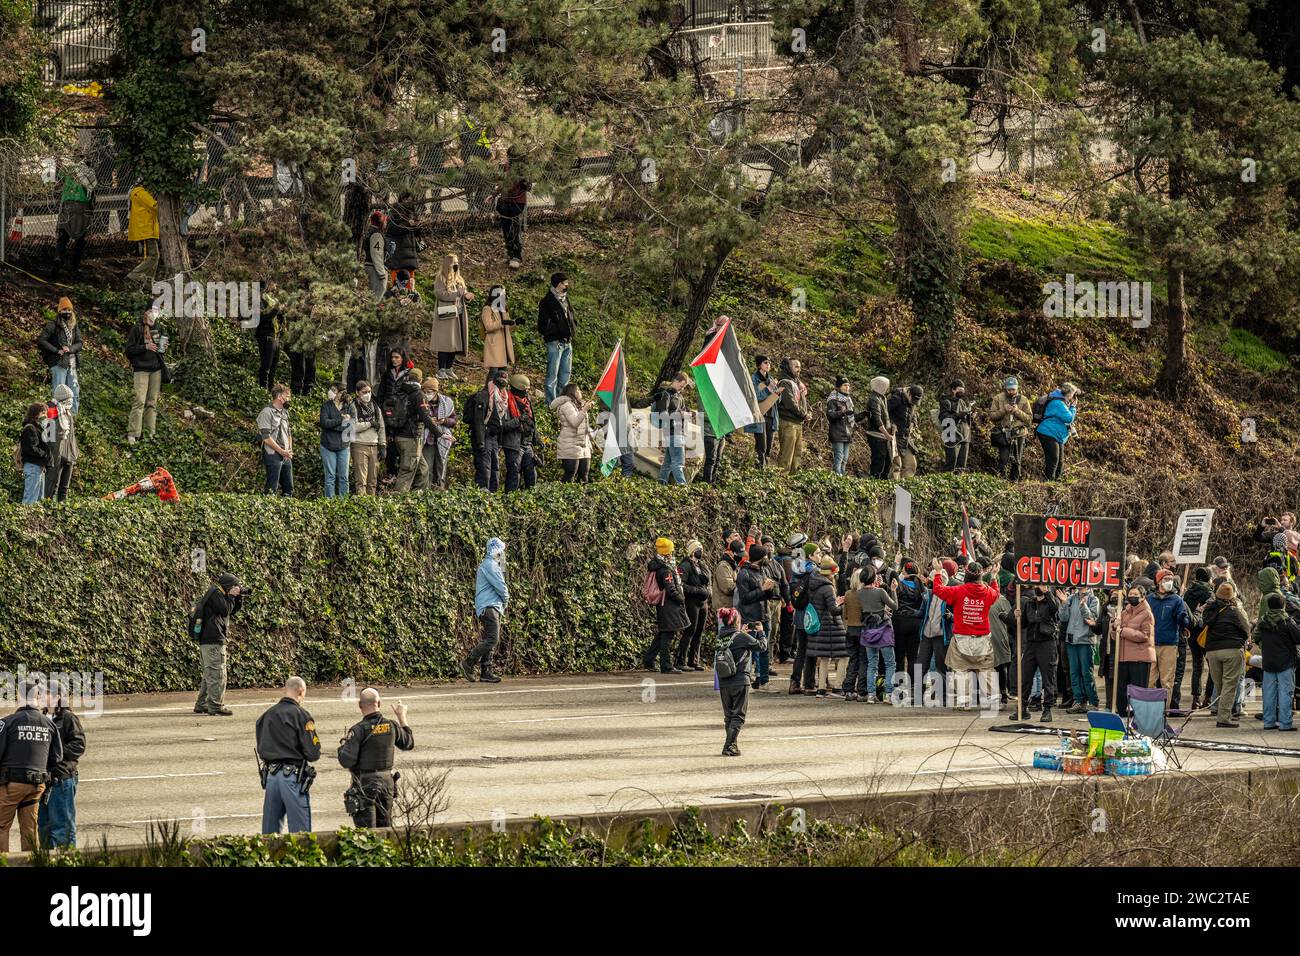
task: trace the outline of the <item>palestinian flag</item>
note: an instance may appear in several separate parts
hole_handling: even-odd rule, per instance
[[[730,319],[726,319],[691,364],[702,407],[707,416],[715,436],[720,438],[761,418],[749,368],[739,348]]]
[[[962,524],[960,540],[960,556],[965,559],[968,563],[975,559],[975,553],[971,531],[970,521],[967,509],[963,501],[962,506]]]
[[[626,387],[626,371],[620,340],[617,344],[596,387],[596,395],[609,411],[606,428],[601,469],[603,475],[608,476],[618,463],[621,455],[633,452],[628,435],[630,417]]]

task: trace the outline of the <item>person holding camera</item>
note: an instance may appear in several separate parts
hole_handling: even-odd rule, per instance
[[[1074,422],[1077,415],[1077,402],[1080,392],[1077,386],[1068,382],[1047,394],[1040,422],[1035,429],[1044,454],[1045,479],[1050,481],[1061,477],[1063,470],[1064,448],[1070,436],[1075,433]]]
[[[19,689],[18,707],[12,715],[0,722],[0,854],[9,851],[9,832],[16,815],[19,822],[20,845],[23,851],[36,850],[38,837],[38,807],[47,786],[63,757],[63,748],[57,726],[42,712],[46,692],[38,681],[26,679]]]
[[[198,715],[231,716],[233,712],[224,706],[227,677],[227,660],[226,645],[230,619],[242,606],[244,598],[249,592],[234,574],[226,573],[221,576],[217,585],[212,586],[190,616],[190,632],[199,642],[201,672],[199,693],[193,712]]]
[[[760,622],[741,625],[739,612],[735,608],[725,607],[718,611],[718,619],[717,647],[728,647],[733,667],[725,668],[733,672],[726,676],[719,670],[717,678],[724,718],[726,737],[721,756],[740,756],[737,744],[738,735],[745,722],[750,685],[750,672],[755,653],[767,652],[768,639]]]
[[[415,745],[413,734],[406,722],[406,708],[400,700],[393,705],[395,721],[382,715],[380,695],[376,689],[367,688],[359,695],[358,704],[363,718],[350,728],[340,742],[337,755],[340,765],[352,773],[352,783],[345,795],[345,808],[352,817],[355,825],[362,828],[386,828],[392,825],[392,808],[399,774],[393,771],[395,748],[409,752]]]
[[[1018,378],[1011,375],[1002,384],[1002,390],[990,399],[988,416],[991,424],[991,443],[997,449],[999,462],[998,471],[1000,477],[1014,482],[1020,479],[1023,455],[1029,427],[1033,420],[1032,407],[1027,397],[1020,393]]]
[[[282,699],[258,717],[255,728],[256,742],[263,788],[265,792],[261,833],[278,834],[287,817],[289,833],[311,831],[311,809],[309,791],[316,774],[311,764],[321,757],[321,746],[313,717],[302,705],[306,692],[306,683],[301,677],[291,676],[286,680]]]

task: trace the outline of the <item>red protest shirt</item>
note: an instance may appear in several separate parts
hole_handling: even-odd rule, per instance
[[[932,585],[933,593],[948,604],[954,611],[953,635],[970,636],[984,636],[990,633],[989,610],[999,597],[999,590],[996,584],[990,585],[980,582],[973,582],[956,585],[943,585],[936,577]]]

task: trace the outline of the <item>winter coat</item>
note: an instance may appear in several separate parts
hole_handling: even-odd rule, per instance
[[[1207,604],[1203,612],[1203,621],[1208,630],[1205,648],[1206,652],[1229,649],[1241,649],[1250,638],[1250,626],[1245,616],[1235,603],[1225,603],[1216,598]]]
[[[510,398],[514,400],[515,410],[513,414],[508,411],[506,417],[500,421],[499,437],[502,448],[508,450],[519,450],[532,447],[535,430],[535,416],[526,394],[509,388]]]
[[[389,270],[396,271],[404,270],[412,272],[417,271],[420,265],[418,241],[418,237],[415,227],[406,214],[399,210],[395,210],[387,232],[387,240],[393,244],[393,250],[386,260],[386,265]]]
[[[785,389],[776,405],[780,420],[801,425],[806,422],[810,415],[805,386],[793,379],[783,379],[780,383]]]
[[[538,329],[545,342],[560,341],[571,342],[576,332],[576,317],[567,293],[563,302],[551,289],[541,300],[538,307]]]
[[[441,353],[449,353],[462,356],[467,351],[469,339],[469,328],[468,307],[464,298],[466,288],[460,285],[448,286],[440,276],[434,283],[435,304],[430,342],[431,350]],[[439,315],[437,306],[456,305],[455,315]]]
[[[1005,390],[1000,390],[990,398],[988,416],[993,429],[1008,429],[1013,438],[1025,437],[1033,419],[1032,405],[1027,397],[1018,393],[1011,412],[1006,410],[1008,401]]]
[[[887,388],[888,380],[881,377],[872,380],[872,389],[868,396],[865,414],[865,427],[872,437],[881,438],[889,436],[891,424],[888,411],[888,402],[885,394],[878,390],[884,382],[883,387]]]
[[[1010,630],[1006,622],[1006,617],[1011,615],[1012,605],[1005,594],[1000,594],[997,601],[991,607],[989,617],[990,635],[993,648],[994,666],[999,667],[1012,661]]]
[[[67,708],[57,707],[50,717],[58,732],[62,747],[62,758],[53,770],[52,775],[55,782],[67,779],[78,773],[78,764],[86,750],[86,737],[80,717]]]
[[[1135,606],[1123,605],[1120,617],[1120,662],[1154,663],[1156,659],[1155,646],[1155,618],[1147,601],[1141,601]]]
[[[79,323],[74,322],[71,326],[66,326],[57,316],[46,325],[36,342],[46,367],[58,366],[65,369],[71,367],[72,360],[82,351],[83,342]],[[68,353],[60,355],[60,349],[66,346],[69,350]]]
[[[489,395],[487,386],[468,397],[463,405],[461,419],[469,426],[471,445],[473,449],[481,448],[485,442],[487,431],[485,419],[488,411]]]
[[[148,343],[157,346],[161,335],[156,327],[146,329],[143,322],[138,322],[129,330],[125,343],[124,351],[134,372],[151,372],[161,370],[163,361],[162,354],[157,351],[150,351],[147,347]]]
[[[157,209],[157,202],[150,192],[141,186],[136,186],[128,193],[128,202],[129,206],[127,236],[128,242],[137,242],[152,239],[156,241],[159,237],[159,217]]]
[[[688,607],[701,607],[709,603],[712,596],[712,580],[708,566],[704,561],[687,558],[679,567],[685,588]]]
[[[516,362],[509,312],[497,312],[488,305],[484,305],[480,317],[484,335],[483,356],[483,366],[487,368],[512,368]]]
[[[363,403],[359,400],[354,403],[356,428],[356,435],[355,444],[369,446],[384,446],[387,442],[386,427],[381,408],[377,402],[373,400],[368,403]]]
[[[1037,592],[1029,588],[1021,598],[1022,620],[1022,631],[1024,639],[1029,642],[1056,641],[1059,624],[1059,605],[1050,593],[1041,601],[1037,600]]]
[[[850,442],[857,422],[852,398],[837,389],[831,392],[827,399],[826,414],[828,425],[828,438],[830,442]]]
[[[814,634],[807,635],[806,655],[810,657],[844,658],[849,656],[847,633],[841,610],[837,603],[836,591],[833,583],[823,575],[815,573],[809,578],[809,606],[814,607],[820,619],[820,629]]]
[[[892,619],[896,636],[907,639],[919,637],[921,622],[921,611],[927,599],[929,592],[919,580],[913,577],[903,576],[900,580],[896,596],[899,606]]]
[[[43,439],[39,425],[25,424],[21,430],[20,439],[20,454],[23,464],[35,464],[43,468],[49,467],[51,461],[49,449]]]
[[[744,427],[745,432],[753,434],[762,434],[766,431],[775,434],[779,426],[779,402],[772,403],[772,405],[759,421]],[[757,371],[750,376],[757,400],[760,405],[772,395],[778,385],[773,378],[761,376]]]
[[[964,397],[958,398],[949,394],[941,397],[939,401],[939,414],[938,418],[941,440],[948,445],[965,443],[971,441],[971,405]],[[954,423],[951,430],[944,424],[950,420]],[[951,441],[947,440],[951,432]]]
[[[481,616],[486,609],[493,608],[502,613],[509,604],[509,592],[501,562],[489,552],[479,565],[476,573],[475,592],[475,616]]]
[[[1297,644],[1300,644],[1300,628],[1288,618],[1284,618],[1274,624],[1261,622],[1255,633],[1255,640],[1260,649],[1262,658],[1262,669],[1269,673],[1278,673],[1297,667]]]
[[[586,411],[570,396],[560,395],[551,402],[550,407],[559,424],[557,440],[557,459],[562,460],[573,460],[590,459],[592,454],[591,432]]]
[[[1154,591],[1146,597],[1152,610],[1156,628],[1156,646],[1170,646],[1179,644],[1180,631],[1191,627],[1192,619],[1182,598],[1173,593],[1166,595]]]
[[[47,418],[54,419],[55,423],[51,428],[50,433],[54,440],[45,442],[51,466],[63,464],[75,465],[79,457],[75,418],[70,411],[66,411],[53,401],[47,404]]]
[[[338,452],[349,446],[350,442],[344,440],[344,416],[348,416],[355,421],[356,410],[350,401],[345,401],[341,407],[333,401],[327,399],[321,406],[319,414],[319,423],[321,431],[321,446],[325,451]]]
[[[749,682],[754,652],[761,653],[768,649],[768,636],[756,637],[743,629],[724,627],[718,631],[718,645],[728,641],[736,667],[736,673],[729,677],[718,677],[719,686],[734,687],[741,687]]]
[[[737,575],[734,598],[735,607],[740,614],[742,623],[764,622],[766,618],[766,603],[769,599],[769,592],[764,589],[763,585],[768,578],[762,569],[750,563],[740,569]]]
[[[394,403],[403,403],[405,407],[405,419],[401,427],[391,427],[390,437],[414,439],[419,437],[421,428],[426,424],[420,410],[424,402],[421,385],[410,378],[404,378],[397,387]]]
[[[199,606],[199,619],[203,622],[198,643],[206,645],[226,643],[228,636],[229,618],[235,614],[242,605],[242,595],[229,596],[219,587],[214,585],[209,590]]]
[[[738,571],[736,563],[730,554],[724,554],[715,567],[712,576],[712,596],[713,608],[715,612],[723,608],[734,607],[735,593]]]
[[[900,448],[906,447],[915,452],[915,446],[912,442],[911,432],[916,420],[916,406],[909,401],[910,397],[903,388],[896,388],[891,393],[887,402],[887,410],[890,422],[896,429],[895,436]]]
[[[648,571],[654,573],[659,586],[665,593],[664,602],[656,607],[656,626],[659,633],[681,631],[690,626],[690,617],[686,607],[686,598],[684,584],[676,565],[657,556],[648,563]]]
[[[1051,438],[1064,445],[1068,441],[1070,427],[1077,415],[1077,409],[1066,404],[1060,390],[1055,390],[1050,393],[1050,399],[1046,406],[1042,420],[1035,431],[1039,434]]]

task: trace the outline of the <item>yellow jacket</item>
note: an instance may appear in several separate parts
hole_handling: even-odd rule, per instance
[[[159,238],[159,224],[156,200],[143,186],[135,186],[129,194],[128,241],[140,241]]]

